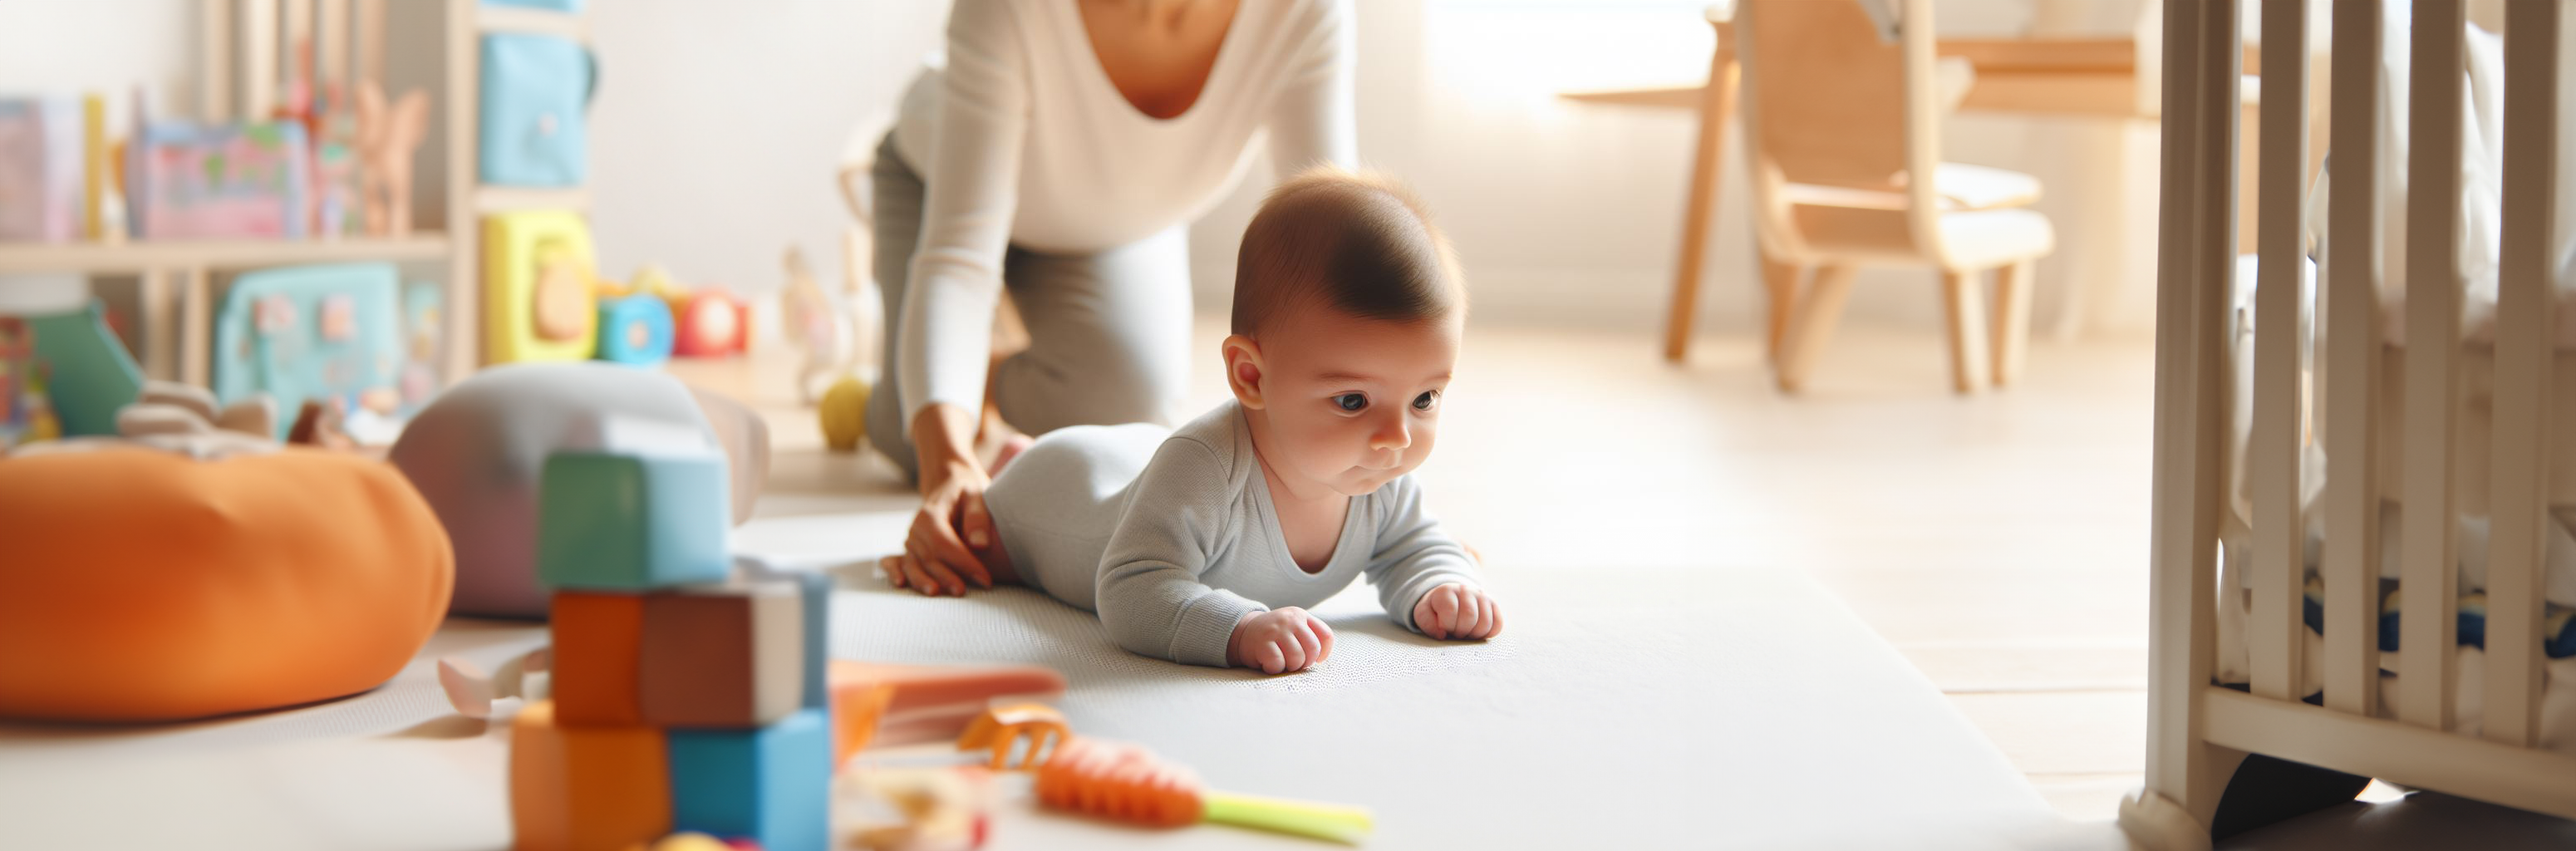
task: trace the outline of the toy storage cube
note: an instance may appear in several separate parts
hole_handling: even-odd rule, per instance
[[[572,361],[589,359],[596,347],[598,327],[590,270],[596,265],[586,224],[577,214],[563,211],[527,211],[490,216],[484,220],[485,339],[487,360],[497,364],[525,361]]]
[[[674,327],[670,310],[664,300],[648,295],[636,295],[601,302],[599,306],[599,333],[596,359],[638,366],[656,366],[666,361],[672,353],[674,342]]]
[[[663,732],[641,726],[588,727],[558,724],[551,701],[536,701],[523,708],[513,719],[509,764],[509,795],[516,851],[617,851],[649,843],[672,831],[673,818],[670,753]]]
[[[226,404],[263,392],[275,400],[280,412],[275,435],[283,440],[303,402],[319,399],[351,412],[365,396],[376,393],[397,394],[403,357],[397,272],[389,263],[356,263],[277,268],[241,274],[227,291],[214,320],[213,391]]]
[[[747,728],[769,724],[802,709],[806,626],[801,594],[793,583],[742,583],[653,594],[645,598],[640,682],[644,719],[653,725],[674,727]]]
[[[709,451],[695,454],[616,455],[579,452],[556,453],[547,457],[539,482],[538,577],[555,588],[641,591],[683,584],[722,582],[729,574],[728,540],[731,510],[725,459]]]
[[[551,611],[552,637],[551,695],[557,718],[563,723],[585,725],[643,725],[639,684],[645,596],[628,593],[564,591],[554,594]]]
[[[749,837],[767,851],[824,851],[828,846],[828,799],[831,780],[831,741],[822,710],[801,710],[775,724],[752,730],[673,730],[669,735],[673,822],[676,829],[700,831],[722,837]]]
[[[502,33],[484,36],[480,48],[481,92],[479,177],[485,184],[558,187],[580,185],[586,178],[586,110],[596,74],[591,54],[578,42],[561,37],[528,33]]]

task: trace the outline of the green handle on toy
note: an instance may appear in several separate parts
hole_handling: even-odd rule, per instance
[[[1204,821],[1256,828],[1357,845],[1373,828],[1373,818],[1365,807],[1297,801],[1206,791],[1202,796]]]

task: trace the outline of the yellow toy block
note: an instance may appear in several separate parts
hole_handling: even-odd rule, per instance
[[[648,844],[670,832],[673,822],[666,735],[659,729],[636,726],[567,726],[556,724],[552,701],[536,701],[523,708],[514,719],[510,752],[509,790],[516,851],[617,851]]]
[[[485,338],[487,359],[494,363],[585,360],[591,357],[596,347],[598,328],[593,252],[586,224],[578,214],[565,211],[527,211],[494,215],[484,219]]]

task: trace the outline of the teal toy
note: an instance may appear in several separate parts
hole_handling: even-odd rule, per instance
[[[295,412],[308,400],[324,400],[351,411],[363,396],[380,392],[388,403],[396,400],[404,358],[397,271],[388,263],[354,263],[277,268],[240,274],[226,293],[214,321],[213,392],[226,405],[256,394],[268,394],[284,412]],[[293,416],[279,418],[277,437],[282,439],[292,424]]]
[[[116,417],[118,411],[138,398],[143,384],[142,370],[106,325],[101,307],[96,302],[71,313],[26,317],[34,333],[36,354],[50,366],[49,396],[65,436],[111,436],[117,434]]]
[[[658,366],[669,359],[674,345],[674,325],[669,306],[662,298],[640,294],[600,302],[596,359],[642,367]]]
[[[726,458],[710,449],[697,453],[635,454],[560,452],[547,456],[540,477],[538,500],[538,579],[554,588],[642,591],[675,585],[724,581],[730,573],[729,541],[731,509]]]
[[[766,851],[825,851],[829,846],[829,800],[833,748],[826,710],[803,709],[774,724],[754,729],[672,729],[667,736],[674,830],[697,831],[719,836],[750,838]]]

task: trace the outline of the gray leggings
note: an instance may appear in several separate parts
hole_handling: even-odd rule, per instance
[[[986,393],[1006,423],[1033,435],[1072,425],[1144,422],[1169,425],[1188,381],[1191,326],[1191,294],[1185,223],[1130,244],[1080,256],[1044,254],[1012,245],[1003,260],[1003,281],[1029,332],[1031,347],[999,363]],[[889,324],[902,321],[912,259],[920,237],[925,190],[922,178],[898,153],[890,133],[879,147],[873,170],[875,274]],[[884,335],[881,381],[869,401],[866,426],[869,441],[911,477],[918,477],[917,458],[903,413],[910,407],[897,391],[902,365],[897,328]],[[970,317],[957,321],[989,324],[991,317]]]

